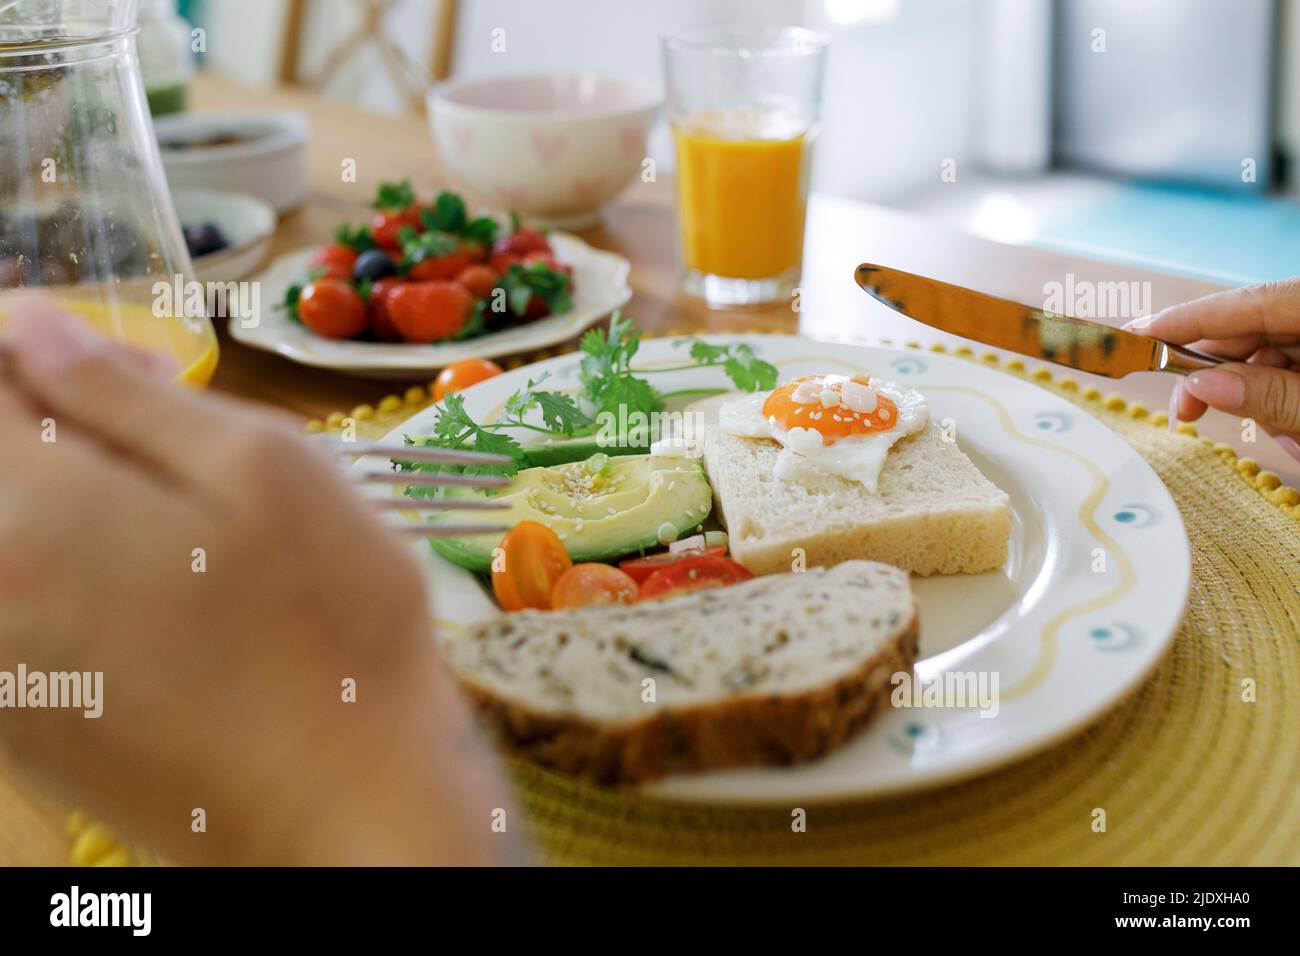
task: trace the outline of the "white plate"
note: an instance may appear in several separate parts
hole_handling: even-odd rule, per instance
[[[261,283],[261,311],[247,319],[232,319],[229,326],[232,336],[241,343],[275,352],[302,364],[377,378],[414,378],[466,358],[494,358],[538,350],[567,341],[623,305],[632,297],[627,281],[630,263],[621,256],[591,247],[575,236],[555,231],[548,236],[558,261],[574,267],[574,288],[572,311],[469,340],[425,345],[332,340],[315,335],[277,308],[289,287],[309,271],[308,263],[315,250],[307,249],[278,258],[258,279]]]
[[[923,390],[936,423],[951,419],[959,444],[986,476],[1009,494],[1015,517],[1008,563],[1003,572],[913,579],[921,610],[921,678],[957,671],[997,673],[1000,693],[998,715],[985,718],[973,710],[891,708],[847,745],[816,762],[792,768],[761,767],[672,777],[647,788],[650,792],[688,800],[786,804],[865,796],[936,786],[1024,757],[1082,728],[1136,688],[1165,652],[1183,616],[1190,582],[1189,546],[1179,512],[1158,477],[1128,444],[1080,408],[1022,379],[961,359],[928,353],[827,344],[792,336],[706,336],[709,341],[744,340],[780,369],[782,378],[816,372],[870,372]],[[420,548],[439,625],[452,633],[496,609],[469,573]],[[576,384],[577,356],[566,355],[489,380],[464,392],[467,410],[480,419],[493,415],[510,392],[545,369],[559,385]],[[655,384],[665,390],[727,385],[720,370],[657,374]],[[666,339],[644,343],[636,365],[680,363],[682,353]],[[388,436],[391,441],[430,430],[436,411],[427,408]]]
[[[244,279],[263,265],[275,231],[277,219],[274,209],[267,203],[251,194],[218,190],[178,188],[171,193],[178,217],[183,225],[193,225],[211,222],[217,226],[229,244],[227,248],[192,259],[196,278],[203,283],[236,281]]]

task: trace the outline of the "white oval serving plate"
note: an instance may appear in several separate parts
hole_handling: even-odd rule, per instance
[[[695,801],[789,805],[923,789],[960,779],[1020,759],[1082,729],[1134,690],[1162,657],[1183,617],[1190,581],[1190,551],[1180,514],[1159,478],[1130,446],[1085,411],[1025,380],[963,359],[929,353],[822,343],[794,336],[704,336],[710,342],[746,340],[786,378],[815,372],[870,373],[920,389],[928,398],[933,421],[954,431],[957,442],[987,477],[1009,494],[1015,518],[1006,568],[999,572],[913,579],[920,605],[921,657],[915,672],[924,680],[948,673],[984,674],[988,690],[997,676],[996,710],[891,707],[851,742],[816,762],[794,767],[762,767],[674,776],[645,788],[656,795]],[[423,544],[417,548],[427,575],[438,625],[451,638],[471,621],[499,612],[472,575],[433,555]],[[467,409],[479,420],[490,418],[514,389],[546,370],[557,387],[577,387],[577,355],[564,355],[496,377],[463,392]],[[655,384],[665,390],[726,386],[721,370],[657,374]],[[682,350],[661,339],[644,342],[635,362],[640,367],[681,363]],[[437,410],[425,409],[388,435],[390,441],[430,431]]]
[[[535,351],[570,340],[627,302],[632,294],[627,282],[630,266],[628,260],[616,254],[594,248],[573,235],[554,231],[548,235],[558,261],[574,267],[573,310],[472,339],[426,345],[339,340],[321,338],[290,318],[279,306],[289,287],[306,275],[314,249],[306,249],[278,258],[255,280],[261,282],[260,309],[246,319],[232,318],[229,327],[231,335],[241,343],[283,355],[298,363],[373,378],[416,378],[457,361],[470,358],[495,358]]]

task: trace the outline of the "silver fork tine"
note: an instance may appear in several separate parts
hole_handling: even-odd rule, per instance
[[[479,510],[509,510],[511,504],[485,499],[402,498],[394,497],[371,499],[372,504],[381,510],[412,511]]]
[[[414,486],[500,487],[508,485],[511,479],[497,475],[471,475],[456,473],[430,472],[397,472],[386,470],[379,472],[363,472],[353,476],[356,481],[365,484],[384,484]]]
[[[456,525],[437,523],[427,524],[408,524],[401,526],[390,526],[403,535],[418,538],[431,538],[454,537],[469,535],[495,533],[503,533],[510,530],[510,526],[500,525]]]
[[[467,450],[452,450],[413,445],[396,446],[378,442],[347,442],[330,438],[319,442],[336,454],[358,457],[376,455],[398,460],[442,464],[508,464],[513,460],[507,456]]]

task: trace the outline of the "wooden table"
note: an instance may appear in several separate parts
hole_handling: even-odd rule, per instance
[[[796,332],[823,339],[957,344],[961,341],[905,319],[866,297],[853,282],[853,269],[861,260],[877,261],[1026,302],[1042,302],[1047,282],[1149,282],[1155,310],[1215,290],[1210,283],[1031,248],[1002,245],[886,208],[818,195],[810,203],[805,269],[797,311],[787,304],[758,311],[711,312],[675,293],[673,254],[673,188],[666,176],[655,183],[637,183],[607,210],[602,226],[583,235],[589,243],[623,253],[632,263],[630,312],[647,331],[763,329]],[[211,76],[202,76],[193,89],[193,108],[203,111],[302,110],[313,126],[309,159],[310,198],[304,207],[282,221],[272,250],[275,255],[328,240],[339,220],[362,220],[378,181],[409,178],[428,196],[444,183],[424,120],[376,116],[296,90],[250,90]],[[222,330],[222,358],[213,385],[218,389],[286,409],[307,419],[373,402],[394,390],[393,385],[308,368],[234,343]],[[64,861],[63,809],[21,793],[0,777],[0,864],[52,864]],[[1287,484],[1300,485],[1300,465],[1276,449],[1265,435],[1254,445],[1242,445],[1240,421],[1214,412],[1198,425],[1204,434],[1228,442],[1282,476]],[[1116,382],[1079,374],[1079,379],[1156,409],[1166,408],[1171,378],[1147,373]],[[356,160],[357,183],[344,182],[340,171],[345,160]]]

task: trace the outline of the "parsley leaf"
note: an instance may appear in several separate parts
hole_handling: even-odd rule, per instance
[[[526,463],[521,446],[509,435],[492,431],[475,423],[464,407],[464,398],[454,393],[443,398],[443,405],[430,436],[406,437],[407,444],[456,450],[471,450],[508,456],[513,460],[508,464],[461,465],[403,461],[399,457],[392,460],[397,472],[443,472],[480,475],[487,474],[510,476],[516,474]],[[406,495],[412,497],[426,497],[437,496],[441,490],[435,486],[411,486],[406,489]]]
[[[354,229],[344,222],[337,229],[335,233],[335,239],[338,244],[350,247],[358,253],[362,253],[377,248],[377,246],[369,228],[360,225]]]
[[[566,273],[553,269],[543,261],[537,261],[526,265],[517,263],[509,268],[498,284],[505,292],[508,309],[516,316],[523,316],[535,295],[546,304],[550,314],[562,314],[572,310],[571,279]]]
[[[658,391],[646,381],[632,374],[630,363],[639,348],[640,332],[634,328],[631,320],[622,319],[621,312],[615,311],[607,330],[591,329],[579,340],[582,357],[579,370],[579,379],[583,386],[584,396],[597,410],[618,414],[622,405],[627,413],[640,412],[648,414],[662,409],[663,404]]]
[[[378,189],[375,201],[371,204],[373,208],[386,212],[403,212],[415,204],[416,198],[414,190],[409,179],[405,179],[398,183],[382,182]]]
[[[424,210],[420,217],[428,229],[450,233],[460,233],[466,227],[468,220],[466,205],[461,197],[449,191],[444,191],[439,194],[432,207]]]
[[[539,390],[537,386],[541,384],[550,376],[545,372],[538,380],[529,380],[526,387],[515,392],[507,401],[503,410],[504,417],[514,423],[522,423],[525,416],[535,408],[540,411],[543,424],[552,431],[568,436],[573,435],[578,429],[590,426],[593,421],[581,411],[573,397],[563,393]]]
[[[468,240],[479,243],[490,250],[496,242],[499,229],[498,223],[491,216],[482,216],[469,221],[460,232]]]
[[[692,339],[690,343],[690,356],[702,367],[721,366],[738,389],[748,391],[770,390],[775,387],[778,376],[776,367],[758,357],[750,345],[743,343],[732,345],[712,345],[701,339]]]

